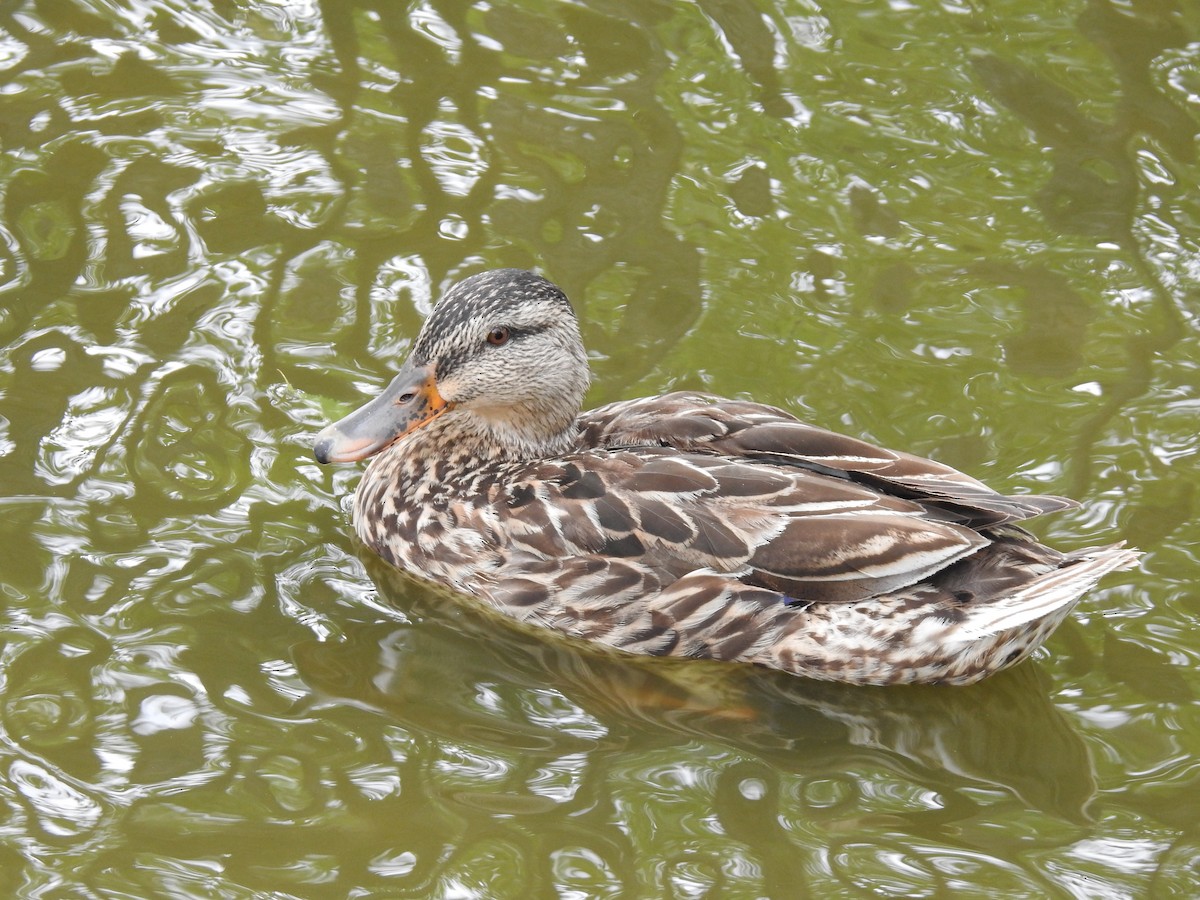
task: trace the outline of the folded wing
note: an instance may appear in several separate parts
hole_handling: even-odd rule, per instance
[[[1023,520],[1041,514],[1074,507],[1078,504],[1066,498],[1040,495],[1004,495],[950,467],[906,453],[886,449],[801,422],[783,410],[761,404],[727,400],[703,394],[678,392],[657,397],[609,404],[581,415],[579,447],[663,446],[685,451],[770,462],[840,477],[918,503],[947,519],[974,529]]]

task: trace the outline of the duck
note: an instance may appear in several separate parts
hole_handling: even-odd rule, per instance
[[[1005,495],[946,465],[820,428],[773,406],[690,391],[619,401],[581,412],[591,375],[576,313],[564,292],[538,273],[498,268],[455,283],[431,310],[398,373],[380,395],[317,434],[312,451],[320,464],[370,460],[354,493],[351,521],[359,540],[391,565],[491,607],[514,620],[629,653],[750,664],[809,678],[863,685],[915,683],[969,684],[1017,664],[1035,652],[1102,576],[1134,566],[1139,553],[1120,544],[1063,552],[1041,543],[1017,522],[1079,505],[1065,497],[1031,494]]]

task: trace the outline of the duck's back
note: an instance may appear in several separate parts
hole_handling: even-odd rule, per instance
[[[891,450],[805,423],[783,410],[762,404],[726,399],[702,393],[676,392],[665,395],[613,403],[580,414],[578,448],[649,446],[673,447],[677,450],[794,467],[842,478],[877,489],[882,493],[919,502],[944,518],[975,529],[1013,522],[1079,505],[1070,499],[1044,495],[1003,495],[953,468],[922,457]]]

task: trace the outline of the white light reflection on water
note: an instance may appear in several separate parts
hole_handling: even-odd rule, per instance
[[[25,760],[15,760],[8,765],[9,781],[27,801],[39,828],[53,838],[78,837],[89,833],[99,822],[104,811],[100,803],[83,791],[39,765]]]
[[[66,484],[93,471],[98,454],[118,431],[128,415],[117,402],[112,388],[92,387],[73,397],[61,423],[43,439],[41,448],[43,454],[35,471],[49,484]]]
[[[193,701],[185,697],[169,694],[158,694],[148,696],[141,701],[136,718],[130,724],[130,728],[136,735],[145,736],[155,734],[162,731],[183,729],[191,727],[199,714],[199,710]]]
[[[470,129],[453,121],[458,115],[451,104],[443,104],[438,118],[423,130],[422,153],[445,193],[451,196],[467,197],[487,170],[484,141]]]

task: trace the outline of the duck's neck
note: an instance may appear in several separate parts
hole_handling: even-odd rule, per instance
[[[574,444],[576,435],[576,410],[558,412],[550,417],[545,409],[533,409],[514,406],[493,410],[457,410],[445,417],[447,429],[452,432],[457,446],[467,450],[480,461],[539,460],[564,453]]]
[[[440,480],[456,477],[467,482],[482,467],[502,463],[536,461],[568,452],[576,443],[576,411],[537,409],[511,406],[494,410],[454,409],[406,436],[384,453],[397,458],[403,468],[414,474],[419,470],[436,471]]]

